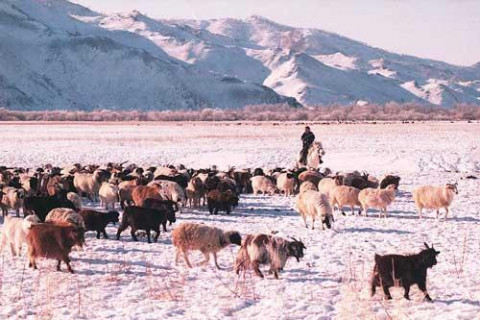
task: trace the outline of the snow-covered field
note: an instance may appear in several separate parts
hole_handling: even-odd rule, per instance
[[[87,234],[87,245],[83,251],[71,253],[74,275],[56,272],[54,260],[40,261],[38,272],[26,268],[24,259],[13,259],[8,249],[1,254],[0,273],[0,319],[162,319],[166,318],[197,319],[480,319],[480,180],[461,179],[469,174],[480,176],[480,123],[416,123],[404,124],[311,125],[312,129],[327,151],[323,164],[334,170],[364,170],[379,176],[384,173],[395,173],[402,177],[397,198],[389,210],[389,219],[379,219],[374,211],[368,218],[337,215],[333,230],[306,230],[294,207],[294,198],[242,195],[239,208],[231,215],[209,216],[205,210],[186,210],[177,217],[177,225],[183,221],[198,222],[246,233],[279,231],[279,235],[301,237],[307,248],[305,258],[298,263],[290,259],[279,281],[269,276],[261,280],[249,272],[238,278],[231,270],[237,247],[230,247],[219,253],[220,265],[225,269],[218,271],[212,265],[189,269],[182,263],[176,267],[170,232],[161,234],[158,244],[148,244],[144,237],[137,243],[132,242],[127,230],[119,241],[112,240],[117,228],[111,225],[107,230],[112,239],[98,241],[91,232]],[[291,124],[147,123],[122,124],[10,124],[1,123],[0,165],[36,166],[48,163],[63,165],[76,162],[97,163],[128,160],[141,165],[182,164],[196,168],[217,165],[223,170],[232,165],[241,168],[292,166],[301,145],[299,139],[303,126]],[[429,271],[427,288],[435,303],[422,302],[422,293],[413,286],[410,301],[403,299],[403,289],[392,289],[393,301],[383,301],[380,293],[371,299],[368,285],[373,265],[373,253],[415,253],[422,249],[424,242],[433,243],[440,252],[438,264]],[[418,219],[410,192],[418,184],[441,184],[459,182],[459,194],[454,200],[448,221],[433,219],[434,213],[430,211],[422,221]],[[198,262],[203,257],[194,253],[191,260]],[[98,204],[84,203],[97,208]]]

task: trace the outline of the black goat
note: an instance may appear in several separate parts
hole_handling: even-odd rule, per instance
[[[52,209],[59,208],[70,208],[75,210],[75,207],[72,202],[67,199],[65,190],[62,190],[53,196],[40,196],[26,197],[23,204],[24,208],[25,215],[30,214],[36,214],[43,223],[47,215]]]
[[[157,242],[160,232],[160,225],[167,222],[165,221],[176,222],[174,208],[164,211],[134,206],[129,206],[125,208],[122,218],[121,224],[118,229],[117,234],[117,240],[119,240],[122,232],[130,226],[131,230],[131,235],[134,241],[139,241],[134,233],[138,230],[145,230],[147,235],[148,243],[151,243],[151,239],[150,235],[151,229],[157,233],[154,238],[154,242]]]
[[[425,300],[432,301],[427,291],[426,285],[427,269],[432,267],[437,264],[436,257],[440,252],[424,243],[426,249],[417,254],[408,256],[400,255],[385,255],[383,256],[375,254],[375,263],[371,285],[371,295],[374,296],[377,286],[381,286],[387,299],[392,299],[389,288],[396,285],[404,287],[404,297],[408,300],[410,300],[409,296],[410,286],[416,284],[425,295]]]
[[[101,232],[106,240],[108,237],[105,229],[109,222],[115,223],[119,221],[119,214],[117,211],[101,212],[93,210],[84,209],[79,212],[83,219],[85,226],[85,231],[94,231],[98,232],[96,236],[99,240]]]

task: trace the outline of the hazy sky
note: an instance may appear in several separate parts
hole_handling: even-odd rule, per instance
[[[237,18],[244,18],[254,14],[263,16],[280,23],[300,27],[312,27],[334,32],[379,47],[395,52],[436,59],[460,65],[470,65],[480,61],[480,0],[274,0],[141,0],[72,0],[93,10],[107,13],[131,11],[135,9],[153,18],[185,18],[202,19],[232,17]]]

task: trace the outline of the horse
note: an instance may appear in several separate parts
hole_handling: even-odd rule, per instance
[[[324,150],[321,142],[317,141],[316,141],[311,144],[311,145],[308,150],[306,165],[300,162],[301,157],[301,153],[299,156],[296,163],[296,167],[298,168],[302,168],[304,167],[309,168],[318,169],[319,165],[323,163],[322,158],[323,155],[325,155],[325,150]]]

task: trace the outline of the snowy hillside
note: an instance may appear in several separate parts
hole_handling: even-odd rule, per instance
[[[137,11],[119,14],[103,15],[63,0],[9,0],[0,2],[0,105],[15,109],[85,109],[102,108],[147,110],[214,107],[241,107],[248,104],[284,102],[287,95],[306,105],[341,103],[352,103],[360,100],[375,103],[412,101],[447,106],[459,102],[476,103],[480,101],[480,66],[460,67],[441,62],[394,54],[338,35],[314,29],[291,28],[254,15],[243,20],[229,18],[203,21],[181,20],[155,20]]]
[[[286,100],[269,88],[223,75],[197,71],[189,65],[169,56],[164,50],[147,39],[126,31],[111,31],[80,21],[74,17],[80,16],[84,19],[95,21],[95,13],[64,1],[43,1],[20,0],[0,2],[0,59],[2,67],[0,71],[0,105],[16,109],[85,109],[102,108],[147,110],[213,107],[241,107],[248,104],[279,103]]]

